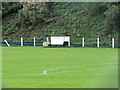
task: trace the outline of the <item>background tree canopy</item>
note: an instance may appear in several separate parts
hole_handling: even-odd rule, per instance
[[[62,3],[56,2],[50,2],[32,3],[28,3],[10,2],[3,2],[2,5],[3,10],[2,14],[3,18],[3,39],[16,40],[20,40],[18,39],[22,36],[26,38],[28,38],[39,37],[41,42],[44,40],[44,35],[47,34],[52,34],[63,33],[70,34],[72,39],[72,42],[77,42],[81,40],[79,39],[83,37],[88,38],[95,38],[99,37],[102,39],[116,37],[114,38],[118,38],[118,32],[120,28],[119,19],[120,15],[119,8],[119,3],[97,2],[90,3],[86,2],[87,3],[81,2],[77,3],[69,2],[60,2]]]

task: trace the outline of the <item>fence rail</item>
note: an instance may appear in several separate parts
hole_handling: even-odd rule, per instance
[[[89,39],[84,38],[80,38],[80,41],[76,43],[71,43],[71,47],[98,47],[96,48],[103,47],[116,48],[120,48],[120,45],[118,45],[118,39],[117,38],[105,39],[104,40],[99,38],[93,39],[89,38]],[[34,37],[33,40],[32,38],[33,42],[28,42],[24,40],[29,39],[30,38],[26,38],[24,39],[22,36],[19,41],[21,42],[11,41],[4,40],[3,42],[0,42],[0,46],[10,46],[8,47],[13,46],[43,46],[43,42],[37,42],[39,41],[35,39],[39,39]],[[102,43],[103,41],[106,42],[104,41],[108,42],[109,40],[109,45],[106,45]],[[92,44],[90,44],[86,41],[88,40],[95,41],[90,43]]]

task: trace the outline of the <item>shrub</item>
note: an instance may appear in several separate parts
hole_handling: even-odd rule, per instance
[[[109,7],[108,5],[108,10],[104,13],[106,16],[104,25],[106,29],[106,33],[110,34],[114,32],[117,32],[118,30],[118,23],[119,23],[118,19],[120,15],[119,16],[118,7],[117,5],[110,5]]]
[[[86,2],[88,3],[84,3],[83,5],[87,12],[88,12],[89,16],[95,16],[103,13],[107,8],[107,3],[97,2]]]
[[[19,11],[18,15],[19,15],[18,19],[18,23],[23,24],[30,24],[34,25],[38,23],[42,23],[46,17],[47,18],[49,16],[47,6],[45,3],[33,3],[35,4],[31,4],[25,7],[21,10]]]
[[[11,14],[12,13],[17,13],[21,8],[22,10],[22,4],[18,2],[3,2],[2,5],[3,11],[2,9],[2,14],[3,18],[7,15]]]

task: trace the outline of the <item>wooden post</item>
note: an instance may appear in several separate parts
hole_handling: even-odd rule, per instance
[[[68,45],[70,48],[70,36],[69,39]]]
[[[99,38],[97,38],[97,47],[99,47]]]
[[[34,46],[36,46],[35,43],[35,36],[34,39]]]
[[[23,38],[21,36],[21,46],[23,46]]]
[[[112,48],[114,48],[114,38],[112,38]]]
[[[82,47],[84,47],[84,38],[82,38]]]
[[[8,40],[4,40],[8,47],[10,47],[10,44],[6,41]]]
[[[47,43],[49,41],[47,36]]]

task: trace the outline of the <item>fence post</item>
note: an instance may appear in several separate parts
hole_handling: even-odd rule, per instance
[[[23,38],[21,36],[21,46],[23,46]]]
[[[114,48],[114,38],[112,38],[112,48]]]
[[[84,47],[84,38],[82,38],[82,47]]]
[[[34,47],[35,45],[35,36],[34,38]]]
[[[97,38],[97,47],[99,47],[99,38]]]
[[[47,36],[47,43],[49,41]]]
[[[8,47],[10,47],[10,44],[6,41],[8,40],[4,40]]]

